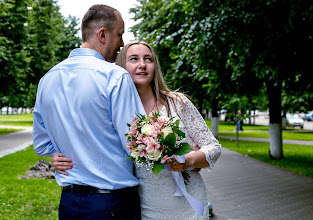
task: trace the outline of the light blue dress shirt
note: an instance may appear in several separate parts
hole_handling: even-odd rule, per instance
[[[129,131],[127,125],[138,113],[146,114],[134,84],[129,74],[124,69],[106,61],[97,51],[85,48],[73,49],[68,58],[51,69],[39,82],[34,110],[33,135],[34,151],[41,156],[52,156],[60,151],[66,157],[71,158],[74,165],[72,169],[68,170],[68,176],[56,173],[56,181],[61,186],[73,184],[88,185],[103,189],[117,189],[134,186],[140,184],[133,174],[133,161],[127,160],[128,156],[125,134]]]

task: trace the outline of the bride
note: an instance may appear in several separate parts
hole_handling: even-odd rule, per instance
[[[184,171],[189,168],[205,168],[212,169],[214,165],[221,153],[221,146],[210,131],[198,110],[186,96],[181,93],[170,91],[164,81],[158,59],[152,47],[148,43],[136,41],[125,45],[119,53],[115,63],[128,71],[132,78],[139,94],[147,115],[151,112],[160,112],[160,115],[171,117],[177,117],[180,121],[180,128],[186,135],[186,142],[198,149],[196,152],[185,155],[185,163],[180,163],[174,159],[166,163],[170,170],[162,170],[157,176],[144,167],[140,168],[136,167],[136,175],[140,182],[139,188],[139,192],[141,200],[141,211],[142,219],[185,219],[192,220],[209,219],[209,215],[208,198],[203,180],[199,172],[191,171]],[[173,171],[183,171],[188,172],[189,176],[189,180],[185,186],[186,188],[185,196],[173,196],[177,189],[177,183],[172,174]],[[52,157],[52,163],[58,173],[67,174],[64,170],[72,168],[69,158],[65,158],[60,152]],[[190,200],[195,201],[203,205],[201,214],[195,210]]]

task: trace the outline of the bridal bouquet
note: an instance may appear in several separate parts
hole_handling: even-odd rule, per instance
[[[164,168],[164,164],[171,156],[176,155],[183,155],[188,153],[192,151],[192,149],[188,143],[182,143],[181,140],[185,138],[185,134],[179,128],[179,120],[174,120],[174,117],[171,118],[162,116],[158,113],[152,113],[147,117],[144,115],[137,115],[137,117],[132,120],[132,124],[127,124],[129,128],[129,132],[125,135],[127,139],[127,148],[131,153],[131,157],[129,158],[135,161],[138,167],[141,167],[143,163],[147,163],[151,169],[153,173],[157,175]]]

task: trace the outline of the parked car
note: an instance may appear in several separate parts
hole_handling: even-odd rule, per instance
[[[301,118],[300,118],[298,114],[287,114],[286,117],[286,124],[287,122],[286,126],[289,127],[297,127],[297,126],[301,128],[303,128],[304,124],[304,120]]]
[[[305,115],[303,118],[303,120],[312,121],[313,121],[313,112],[310,112],[306,114]]]

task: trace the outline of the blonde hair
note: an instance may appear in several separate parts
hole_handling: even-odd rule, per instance
[[[128,48],[133,45],[144,45],[149,48],[150,52],[151,51],[155,69],[154,74],[153,80],[151,81],[151,85],[157,101],[163,104],[166,108],[169,116],[171,116],[171,113],[169,105],[170,100],[174,107],[174,110],[177,112],[176,106],[174,100],[176,100],[184,104],[184,103],[181,97],[182,93],[175,91],[171,91],[167,86],[164,80],[159,61],[155,52],[151,46],[148,43],[140,41],[133,41],[124,46],[120,51],[116,59],[115,64],[122,67],[126,70],[126,56]]]

